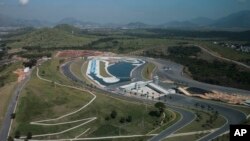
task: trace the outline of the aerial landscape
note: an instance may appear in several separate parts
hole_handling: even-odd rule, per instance
[[[233,132],[231,125],[241,125],[250,126],[250,1],[246,0],[141,0],[0,0],[0,141],[83,141],[87,140],[118,141],[235,141],[230,137]],[[239,141],[245,141],[243,137]]]

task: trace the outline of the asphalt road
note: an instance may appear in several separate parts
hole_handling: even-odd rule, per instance
[[[30,73],[24,80],[17,84],[17,85],[9,103],[8,109],[7,109],[3,123],[0,133],[0,141],[4,141],[7,140],[9,132],[9,131],[11,124],[11,114],[14,113],[15,106],[18,101],[18,98],[22,89],[29,80],[30,78]]]
[[[195,114],[193,114],[193,113],[183,109],[174,107],[172,106],[167,106],[169,107],[173,110],[179,113],[180,113],[181,117],[181,119],[177,122],[171,126],[161,132],[157,135],[153,137],[150,139],[148,140],[151,141],[159,141],[164,139],[170,135],[176,132],[190,123],[196,118]]]

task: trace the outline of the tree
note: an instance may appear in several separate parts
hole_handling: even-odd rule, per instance
[[[125,118],[123,117],[121,117],[120,122],[120,123],[124,123],[125,122]]]
[[[127,122],[132,122],[132,116],[129,115],[126,119]]]
[[[107,121],[111,118],[108,116],[106,116],[105,119]]]
[[[15,138],[19,139],[21,135],[20,131],[16,131],[15,134]]]
[[[15,119],[16,115],[17,114],[13,113],[11,115],[11,119]]]
[[[8,138],[8,141],[14,141],[14,140],[10,135]]]
[[[154,106],[159,109],[161,108],[164,109],[166,108],[165,104],[161,102],[157,102]]]
[[[45,71],[43,69],[42,71],[42,75],[44,76],[45,75]]]
[[[32,134],[33,133],[29,132],[28,131],[26,139],[27,138],[28,139],[32,139]]]
[[[164,111],[166,107],[164,103],[160,102],[157,102],[155,105],[155,106],[159,111],[161,115]]]
[[[117,112],[114,110],[113,110],[110,115],[111,117],[111,118],[115,119],[117,115]]]

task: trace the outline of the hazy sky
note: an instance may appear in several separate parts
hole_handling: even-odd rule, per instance
[[[13,17],[17,17],[25,19],[35,19],[51,21],[55,22],[60,20],[66,17],[73,17],[79,19],[83,21],[89,21],[103,23],[126,23],[138,21],[144,22],[150,24],[158,24],[163,23],[174,20],[185,20],[194,18],[199,17],[206,17],[214,19],[219,18],[232,13],[243,10],[250,10],[250,0],[0,0],[0,14],[1,14]]]

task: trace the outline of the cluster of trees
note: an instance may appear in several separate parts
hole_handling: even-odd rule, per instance
[[[154,105],[156,109],[149,112],[150,117],[151,116],[160,117],[162,116],[164,112],[166,107],[164,103],[160,102],[158,102]]]
[[[4,75],[0,74],[0,87],[3,87],[5,85],[5,81],[8,79],[9,75],[10,74],[2,74]],[[0,66],[0,73],[4,71],[9,65],[5,64],[7,65],[4,65]]]
[[[194,31],[169,29],[144,29],[148,32],[147,33],[146,35],[145,32],[141,31],[135,32],[128,31],[124,33],[126,35],[139,37],[146,38],[169,38],[178,37],[191,38],[189,37],[196,38],[226,38],[230,40],[236,40],[245,41],[249,41],[250,39],[250,31],[237,32],[223,31]]]
[[[24,67],[28,67],[31,68],[36,65],[37,61],[36,59],[31,59],[27,62],[23,62]]]
[[[200,52],[201,52],[201,49],[198,47],[193,46],[189,47],[179,46],[177,47],[170,47],[168,48],[168,52],[172,55],[180,57],[195,56]]]
[[[111,119],[116,119],[118,114],[117,113],[114,109],[113,111],[111,111],[110,115],[105,117],[106,122],[107,121]],[[123,124],[123,123],[128,122],[132,122],[132,116],[128,115],[127,117],[121,117],[119,121],[119,122]]]
[[[40,53],[26,53],[19,55],[22,57],[30,59],[35,59],[40,58],[46,56],[46,57],[50,57],[53,55],[49,52],[44,52]]]

